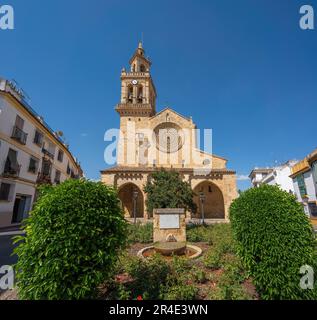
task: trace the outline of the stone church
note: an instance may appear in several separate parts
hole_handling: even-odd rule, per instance
[[[117,166],[101,170],[101,180],[104,184],[115,186],[118,190],[119,196],[127,218],[137,217],[147,219],[152,217],[152,213],[146,211],[146,195],[143,190],[144,186],[151,177],[151,173],[161,168],[178,171],[184,180],[190,184],[195,194],[194,200],[199,210],[194,214],[187,213],[187,218],[200,218],[203,210],[205,219],[213,219],[228,220],[228,210],[231,203],[237,196],[235,171],[227,169],[227,159],[198,149],[197,144],[197,133],[196,126],[191,117],[181,115],[170,108],[166,108],[158,112],[156,110],[156,100],[157,94],[150,70],[151,62],[145,53],[141,42],[129,62],[131,70],[121,69],[121,102],[115,107],[120,117],[120,132],[117,144]]]

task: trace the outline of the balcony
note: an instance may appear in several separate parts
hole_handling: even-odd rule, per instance
[[[3,174],[4,177],[18,177],[20,172],[21,167],[22,166],[17,163],[10,163],[10,162],[7,158],[4,169]]]
[[[14,125],[12,134],[11,138],[12,138],[24,145],[26,144],[27,137],[27,133],[26,133],[18,127]]]
[[[38,185],[39,184],[52,184],[51,178],[50,175],[42,172],[39,172],[37,180]]]
[[[42,148],[42,150],[43,154],[47,156],[52,159],[54,159],[54,154],[47,150],[48,149]]]

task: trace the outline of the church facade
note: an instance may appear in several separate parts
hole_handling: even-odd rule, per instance
[[[146,195],[143,190],[144,186],[151,177],[152,173],[162,168],[179,172],[182,178],[189,183],[195,194],[194,199],[198,209],[196,213],[187,213],[187,218],[200,218],[203,210],[205,219],[228,220],[228,212],[230,204],[237,196],[235,171],[227,169],[227,159],[198,149],[197,144],[198,134],[196,126],[192,119],[181,115],[168,107],[156,113],[156,89],[150,73],[151,62],[145,55],[141,42],[129,62],[131,70],[121,69],[121,100],[116,109],[120,116],[120,132],[117,147],[117,166],[101,170],[101,182],[116,187],[125,213],[126,218],[132,218],[135,213],[138,218],[148,219],[152,217],[152,213],[146,211]]]

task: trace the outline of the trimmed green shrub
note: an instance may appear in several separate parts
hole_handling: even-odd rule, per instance
[[[264,185],[258,188],[252,188],[242,193],[232,204],[230,208],[230,217],[235,238],[238,243],[238,252],[243,262],[250,272],[259,293],[263,299],[311,299],[316,298],[316,290],[304,290],[300,288],[300,267],[304,265],[316,266],[314,259],[314,238],[311,225],[303,210],[301,204],[297,202],[295,197],[276,186]]]
[[[15,241],[20,243],[14,252],[18,255],[18,261],[16,266],[17,274],[17,284],[19,297],[23,299],[74,299],[93,298],[96,293],[97,286],[110,276],[112,268],[117,258],[119,250],[125,246],[126,240],[126,225],[115,189],[102,184],[82,179],[80,180],[69,180],[55,187],[43,187],[34,209],[27,220],[25,228],[26,232],[26,237],[17,237]]]

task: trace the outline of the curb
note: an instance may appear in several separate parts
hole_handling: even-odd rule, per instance
[[[0,232],[0,237],[3,236],[18,235],[25,234],[25,231],[9,231],[7,232]]]

